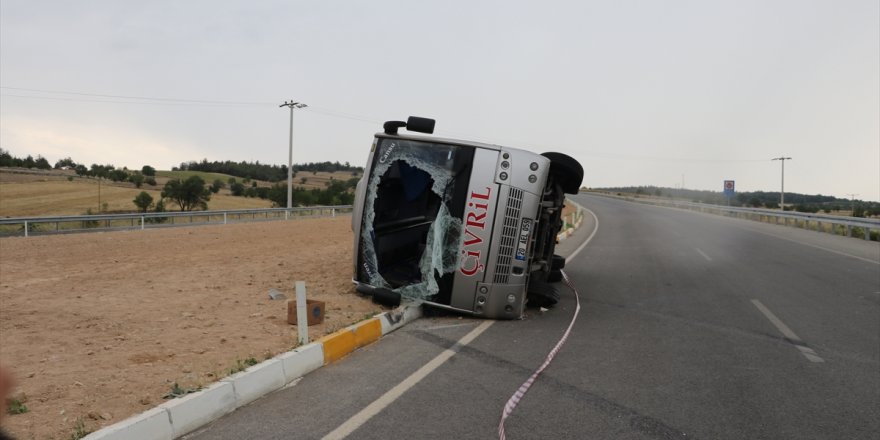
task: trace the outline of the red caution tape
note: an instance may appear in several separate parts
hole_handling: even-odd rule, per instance
[[[519,388],[509,399],[505,405],[502,414],[498,429],[499,438],[502,440],[506,439],[504,427],[504,423],[507,418],[511,414],[540,374],[546,369],[567,339],[577,319],[580,309],[579,296],[577,290],[572,284],[566,273],[562,271],[563,278],[569,288],[574,292],[576,300],[576,308],[570,323],[564,334],[547,356],[543,363]]]

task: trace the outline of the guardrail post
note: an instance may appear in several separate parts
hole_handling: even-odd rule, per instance
[[[334,207],[332,210],[331,208],[331,217],[334,218],[335,218],[336,214],[336,211]]]
[[[24,221],[24,236],[27,237],[28,237],[28,233],[29,227],[27,226],[29,226],[27,221]]]
[[[140,221],[141,219],[141,230],[144,230],[145,228],[145,216],[141,216]]]
[[[225,211],[223,214],[223,221],[224,225],[227,224],[227,214]]]
[[[848,237],[852,237],[852,226],[850,225],[845,225],[846,232],[846,236]]]
[[[870,241],[870,227],[869,229],[866,225],[863,229],[864,231],[864,237],[866,241]]]

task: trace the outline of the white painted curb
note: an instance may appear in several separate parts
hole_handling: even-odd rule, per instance
[[[263,396],[279,389],[324,365],[324,348],[320,342],[315,342],[282,354],[215,383],[205,389],[164,403],[143,413],[133,416],[88,435],[83,440],[172,440],[191,432]],[[376,316],[381,324],[381,332],[383,336],[422,316],[421,302],[415,302]]]
[[[221,381],[210,386],[202,391],[184,396],[164,403],[159,407],[166,409],[169,415],[172,429],[175,438],[190,432],[222,416],[235,410],[236,406],[235,392],[232,383]]]
[[[324,358],[322,343],[312,343],[283,354],[276,358],[282,363],[286,383],[289,383],[323,366]]]
[[[173,431],[167,410],[162,407],[156,407],[145,412],[134,416],[90,434],[83,439],[91,440],[171,440],[174,438]]]
[[[277,359],[271,359],[248,368],[244,371],[233,375],[222,380],[222,382],[230,383],[234,389],[235,401],[236,407],[241,407],[271,392],[281,388],[286,384],[285,376],[282,362]]]

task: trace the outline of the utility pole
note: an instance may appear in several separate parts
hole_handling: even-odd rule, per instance
[[[854,197],[860,194],[844,194],[851,197],[851,215],[852,217],[855,212],[855,208]]]
[[[785,160],[792,160],[792,158],[790,157],[777,157],[770,160],[780,160],[782,165],[781,169],[782,169],[782,179],[781,190],[780,209],[784,210],[784,166]]]
[[[292,206],[292,162],[293,140],[293,117],[295,108],[304,108],[308,106],[306,104],[290,100],[283,103],[279,107],[290,107],[289,143],[289,157],[287,173],[288,190],[287,191],[287,207],[289,210]]]

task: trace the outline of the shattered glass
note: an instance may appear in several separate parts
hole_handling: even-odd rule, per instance
[[[459,263],[459,251],[463,239],[461,219],[451,214],[448,204],[452,198],[456,182],[455,157],[461,146],[439,145],[399,139],[381,142],[367,186],[361,235],[363,268],[371,286],[390,289],[406,298],[427,299],[440,291],[437,278],[455,271]],[[394,258],[382,257],[384,249],[376,249],[381,240],[387,240],[388,254],[412,256],[414,249],[422,252],[416,267],[415,261],[399,262]],[[394,280],[386,279],[394,270],[404,274]],[[376,224],[377,210],[381,206],[379,216],[386,226]],[[394,191],[387,189],[389,182],[398,182]],[[399,209],[394,203],[398,198],[403,200]],[[404,218],[413,214],[413,205],[420,215]],[[438,201],[440,206],[434,207],[433,201]]]

